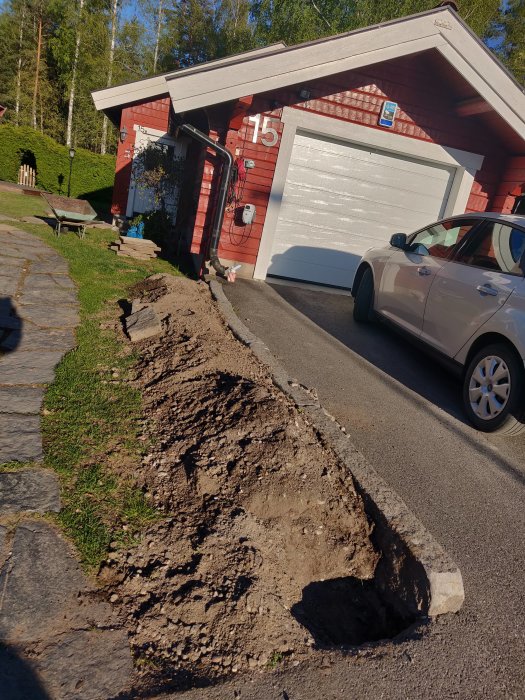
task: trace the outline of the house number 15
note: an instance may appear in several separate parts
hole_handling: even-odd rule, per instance
[[[269,148],[277,144],[278,138],[278,132],[269,125],[273,118],[265,116],[262,120],[261,137],[261,143]],[[253,143],[257,143],[259,132],[259,128],[261,124],[261,115],[257,114],[249,117],[249,121],[254,123],[254,131],[252,139]]]

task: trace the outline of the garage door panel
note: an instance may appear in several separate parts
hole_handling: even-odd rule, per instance
[[[275,234],[268,274],[345,287],[350,287],[356,267],[363,253],[371,247],[387,243],[392,233],[412,231],[437,219],[443,214],[453,178],[454,169],[389,153],[299,133],[294,142]]]
[[[322,248],[301,250],[296,248],[292,248],[275,256],[276,275],[282,277],[290,277],[287,273],[291,268],[295,271],[292,279],[298,279],[325,285],[340,287],[350,287],[360,259],[359,255],[346,251],[332,251]]]
[[[349,187],[377,188],[379,187],[399,191],[399,183],[402,183],[402,190],[420,196],[434,196],[436,191],[441,192],[443,187],[447,186],[451,173],[446,173],[447,177],[438,177],[423,176],[418,173],[409,173],[391,168],[387,171],[382,165],[379,169],[376,165],[365,168],[360,168],[347,167],[346,171],[337,172],[333,170],[329,172],[322,171],[306,164],[302,165],[291,163],[288,173],[288,180],[321,187],[328,187],[342,193],[349,192]]]
[[[429,211],[438,211],[438,216],[443,204],[443,199],[433,193],[428,193],[417,195],[410,191],[397,189],[393,186],[362,183],[352,178],[347,178],[344,183],[339,180],[335,182],[333,190],[328,189],[323,181],[322,185],[298,181],[292,175],[283,198],[283,206],[289,205],[294,206],[306,199],[315,208],[327,210],[352,212],[363,211],[374,211],[373,204],[380,216],[372,216],[373,220],[388,215],[388,210],[399,210],[409,216],[412,212],[427,215]],[[346,184],[346,189],[341,189],[341,184]]]
[[[360,252],[364,245],[367,249],[375,245],[374,239],[367,235],[362,229],[356,228],[352,236],[349,239],[347,230],[334,231],[331,237],[327,238],[324,234],[324,229],[311,224],[305,223],[299,228],[293,220],[287,221],[283,221],[283,230],[287,230],[287,234],[286,239],[281,239],[274,249],[274,254],[281,253],[294,247],[321,248],[343,251],[348,251],[360,256]],[[385,236],[388,232],[385,227]]]
[[[409,168],[412,164],[420,166],[412,161],[407,163],[399,159],[390,158],[391,163],[384,159],[374,159],[374,153],[366,154],[368,158],[353,159],[350,154],[323,158],[321,153],[305,152],[302,158],[294,157],[290,164],[289,173],[298,173],[300,178],[307,174],[336,182],[340,178],[351,177],[360,181],[375,183],[398,181],[402,178],[403,186],[415,192],[423,193],[428,190],[428,186],[437,185],[448,182],[450,175],[450,170],[427,165]]]
[[[322,140],[316,137],[297,134],[294,141],[293,152],[291,162],[305,164],[305,159],[319,165],[321,169],[327,169],[324,164],[334,164],[338,163],[338,167],[344,167],[344,163],[350,161],[354,164],[361,163],[364,167],[371,163],[382,165],[386,164],[390,167],[409,173],[430,174],[434,177],[446,179],[448,167],[424,161],[419,161],[401,154],[394,154],[376,149],[363,147],[356,144]]]

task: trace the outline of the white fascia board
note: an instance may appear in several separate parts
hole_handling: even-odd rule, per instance
[[[231,65],[198,67],[192,75],[176,74],[166,78],[174,109],[179,113],[301,83],[426,50],[437,49],[441,54],[511,127],[520,137],[525,138],[525,95],[522,89],[454,12],[447,8],[443,8],[371,28],[277,51],[267,56],[241,58]]]
[[[389,46],[370,51],[365,51],[359,55],[336,59],[321,65],[308,66],[303,68],[297,69],[292,73],[282,74],[278,76],[264,76],[248,85],[235,86],[227,85],[208,94],[189,95],[185,98],[181,97],[179,83],[167,82],[175,112],[180,113],[237,99],[248,95],[261,93],[291,85],[304,83],[316,79],[394,59],[403,56],[418,53],[435,48],[442,43],[438,35],[406,42],[401,45]],[[215,75],[207,77],[208,83],[215,83]]]
[[[91,92],[97,111],[121,106],[146,99],[151,99],[163,96],[168,96],[169,93],[166,80],[181,74],[188,76],[198,71],[202,70],[203,66],[223,66],[238,61],[240,56],[246,56],[251,58],[281,50],[285,48],[283,41],[257,49],[196,65],[177,71],[103,89]]]
[[[293,125],[297,130],[366,146],[370,146],[379,150],[402,156],[407,156],[442,165],[447,165],[455,167],[459,165],[472,172],[477,172],[482,166],[484,159],[483,155],[440,145],[436,143],[408,137],[406,135],[394,133],[386,129],[378,129],[368,126],[339,120],[321,115],[291,108],[285,106],[281,120],[286,125]]]
[[[127,84],[112,87],[92,92],[92,97],[97,110],[102,110],[120,106],[146,99],[163,95],[168,95],[168,91],[164,75],[155,77],[146,79]]]
[[[503,85],[488,84],[484,78],[480,76],[479,72],[466,62],[460,54],[450,45],[438,46],[438,51],[449,61],[489,104],[493,110],[503,118],[521,138],[525,139],[525,123],[520,113],[525,116],[525,95],[507,78],[510,84],[509,93],[512,89],[513,100],[509,101],[501,96]],[[507,77],[504,73],[500,72],[499,81]]]
[[[222,102],[338,73],[361,66],[432,48],[444,42],[432,16],[423,15],[411,17],[404,22],[397,22],[371,29],[333,37],[327,40],[300,45],[255,58],[247,58],[232,65],[207,69],[205,67],[189,76],[182,74],[174,75],[166,79],[175,111],[181,112]]]
[[[454,24],[446,33],[447,44],[437,47],[441,54],[462,76],[517,133],[520,137],[525,138],[525,95],[522,89],[500,65],[484,47],[480,46],[478,40],[466,30],[456,17]]]

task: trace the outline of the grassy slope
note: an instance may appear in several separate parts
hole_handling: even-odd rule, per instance
[[[140,439],[142,415],[140,394],[126,381],[136,359],[114,330],[114,321],[120,313],[117,302],[126,296],[131,285],[155,272],[179,273],[172,265],[165,261],[137,261],[118,257],[108,249],[108,243],[115,239],[115,232],[90,229],[83,241],[70,232],[57,238],[49,227],[20,223],[19,227],[40,237],[62,254],[69,262],[71,275],[78,286],[82,322],[77,331],[77,348],[66,355],[57,369],[55,383],[47,390],[43,414],[43,429],[46,465],[56,470],[61,479],[63,509],[57,518],[76,544],[83,561],[88,567],[95,567],[104,559],[110,541],[128,541],[144,523],[157,516],[126,475],[138,466],[144,444]],[[0,213],[12,216],[43,215],[46,204],[38,198],[0,192]]]

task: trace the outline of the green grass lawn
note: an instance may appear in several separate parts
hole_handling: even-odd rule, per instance
[[[37,216],[43,216],[48,209],[48,206],[41,196],[28,196],[21,193],[0,191],[0,205],[1,203],[0,213],[9,216],[16,217],[20,217],[32,215]]]
[[[46,392],[42,422],[46,465],[58,472],[62,485],[62,510],[57,519],[75,543],[85,565],[94,569],[104,559],[110,542],[129,542],[148,521],[159,517],[133,483],[131,475],[138,469],[145,444],[141,439],[143,417],[140,393],[127,382],[137,358],[130,347],[114,329],[116,320],[121,313],[117,301],[127,297],[131,285],[156,272],[180,273],[176,267],[163,260],[140,261],[117,257],[107,246],[117,237],[113,231],[89,229],[83,241],[71,232],[57,238],[50,227],[21,223],[17,227],[36,235],[58,251],[69,262],[71,275],[77,285],[80,304],[81,324],[77,330],[77,348],[66,355],[57,369],[55,381]],[[43,215],[47,208],[43,199],[0,191],[0,213],[12,216]]]

